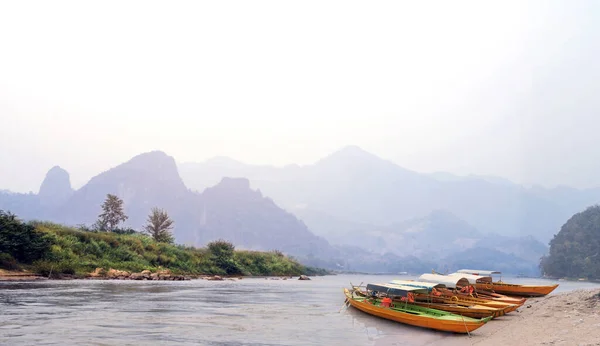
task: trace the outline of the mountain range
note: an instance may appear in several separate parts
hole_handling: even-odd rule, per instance
[[[310,229],[323,236],[348,228],[368,228],[388,226],[415,218],[424,217],[436,210],[444,210],[467,222],[484,234],[493,233],[509,236],[519,236],[530,235],[546,244],[572,214],[600,200],[600,189],[590,189],[582,190],[566,187],[547,189],[538,186],[527,188],[501,178],[474,175],[462,177],[442,172],[426,174],[408,170],[354,146],[348,146],[310,165],[301,166],[293,165],[282,167],[248,165],[229,158],[219,157],[199,163],[188,162],[179,164],[179,171],[186,185],[193,189],[200,190],[215,183],[223,176],[243,176],[251,181],[253,187],[259,189],[283,207],[304,219]]]
[[[408,170],[354,147],[347,147],[311,165],[278,167],[247,165],[229,158],[219,157],[200,163],[177,163],[173,158],[159,151],[141,154],[94,177],[79,190],[72,189],[68,172],[58,166],[50,169],[37,194],[17,194],[0,190],[0,209],[9,210],[26,219],[43,219],[72,225],[91,224],[97,219],[101,204],[109,192],[123,199],[129,227],[140,229],[152,207],[162,207],[175,221],[175,235],[177,243],[200,246],[217,239],[231,240],[238,248],[265,250],[277,249],[294,256],[306,264],[346,270],[387,272],[392,271],[429,271],[433,268],[452,270],[477,256],[478,262],[530,274],[537,272],[538,259],[547,252],[546,242],[568,216],[583,204],[592,204],[596,195],[594,190],[525,188],[499,178],[474,176],[460,177],[445,173],[423,174]]]

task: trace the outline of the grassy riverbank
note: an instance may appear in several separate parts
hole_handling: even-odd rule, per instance
[[[118,234],[110,232],[90,232],[46,222],[23,223],[17,220],[18,225],[12,224],[12,231],[0,233],[0,245],[6,248],[0,258],[0,268],[12,270],[21,268],[40,275],[58,277],[62,275],[72,275],[76,277],[84,277],[98,268],[122,270],[132,272],[147,270],[154,272],[168,268],[173,274],[186,275],[251,275],[255,276],[302,275],[318,275],[327,274],[325,270],[307,267],[277,251],[264,252],[235,250],[231,244],[223,241],[214,242],[205,248],[197,248],[156,242],[150,237],[140,233],[126,234]],[[33,249],[28,248],[33,243]]]

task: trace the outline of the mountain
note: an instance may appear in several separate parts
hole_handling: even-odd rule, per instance
[[[189,245],[202,246],[213,240],[222,239],[230,241],[240,249],[261,250],[278,250],[296,256],[308,264],[318,264],[330,267],[339,260],[340,252],[322,238],[314,235],[307,227],[292,214],[282,209],[259,191],[252,190],[247,179],[222,178],[216,186],[208,188],[202,193],[193,192],[186,187],[179,175],[177,166],[173,158],[158,150],[139,155],[94,177],[76,192],[71,189],[68,173],[59,167],[51,168],[41,186],[39,195],[0,193],[0,209],[12,211],[24,219],[43,219],[73,225],[85,224],[90,225],[96,221],[107,194],[115,194],[123,200],[125,214],[129,217],[124,226],[141,230],[152,207],[164,208],[174,221],[174,234],[177,242]]]
[[[222,238],[229,240],[243,248],[254,250],[272,250],[277,249],[287,253],[309,256],[323,257],[330,257],[336,253],[325,239],[316,236],[300,221],[292,214],[278,207],[271,199],[264,197],[260,191],[251,190],[249,181],[244,178],[223,178],[220,183],[213,187],[207,188],[199,197],[195,209],[199,215],[197,232],[193,234],[194,239],[187,237],[184,241],[196,244],[202,244]]]
[[[577,278],[600,279],[600,206],[596,205],[574,215],[563,225],[560,231],[555,236],[550,243],[550,248],[549,255],[543,259],[541,265],[543,273],[548,276],[557,277]]]
[[[530,276],[539,276],[538,263],[526,261],[519,257],[513,254],[509,254],[495,249],[482,247],[476,247],[474,248],[453,254],[440,261],[444,264],[439,271],[446,272],[454,272],[460,269],[472,267],[475,262],[479,268],[492,268],[505,274],[524,274]]]
[[[74,192],[71,186],[69,174],[67,171],[58,166],[54,166],[48,171],[42,183],[38,194],[28,193],[29,194],[13,193],[7,190],[0,190],[0,209],[9,210],[23,218],[28,219],[45,219],[51,216],[52,211],[67,201]]]
[[[41,185],[38,195],[41,204],[45,206],[56,206],[65,203],[72,195],[74,191],[71,186],[69,173],[65,170],[58,166],[53,166],[47,173]]]
[[[447,173],[424,174],[408,170],[354,146],[344,148],[310,165],[278,167],[249,165],[230,159],[221,158],[203,163],[179,163],[185,185],[201,190],[222,177],[245,177],[249,179],[253,188],[257,188],[270,197],[279,205],[302,218],[310,229],[325,237],[339,235],[347,227],[353,228],[358,225],[380,228],[415,218],[424,217],[434,210],[445,210],[466,221],[484,234],[493,233],[508,236],[520,236],[529,235],[546,242],[557,232],[563,220],[581,208],[600,199],[600,189],[589,190],[526,188],[499,177],[475,176],[458,177]]]
[[[74,193],[71,198],[54,213],[52,219],[62,223],[71,224],[92,224],[97,218],[107,194],[115,194],[123,200],[125,213],[129,216],[126,224],[139,229],[143,225],[151,207],[161,207],[170,213],[172,217],[180,216],[180,206],[188,202],[191,196],[178,174],[176,165],[173,158],[160,151],[155,151],[136,156],[129,161],[100,174],[94,177],[85,185]]]

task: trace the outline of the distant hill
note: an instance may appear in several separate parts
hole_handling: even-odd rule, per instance
[[[219,238],[230,240],[240,249],[272,250],[277,249],[295,256],[306,264],[344,270],[387,272],[417,270],[434,267],[458,254],[477,253],[478,249],[490,249],[502,254],[493,255],[498,264],[511,263],[517,258],[525,266],[535,265],[548,248],[532,236],[527,236],[530,230],[552,233],[559,228],[552,226],[554,219],[566,210],[595,196],[593,191],[564,189],[526,189],[501,179],[466,177],[435,179],[431,176],[407,170],[355,147],[347,147],[309,166],[292,165],[281,168],[265,166],[251,166],[223,157],[213,159],[204,163],[176,165],[173,158],[160,151],[145,153],[96,176],[76,192],[71,187],[68,173],[59,167],[52,168],[42,183],[39,194],[16,194],[0,191],[0,209],[9,210],[26,219],[44,219],[72,225],[91,224],[96,220],[107,193],[115,194],[124,200],[125,211],[129,218],[125,225],[140,230],[153,206],[164,208],[175,221],[175,236],[178,243],[200,246]],[[190,181],[200,182],[191,191],[179,173]]]
[[[441,269],[444,272],[453,272],[460,269],[474,266],[475,262],[479,268],[492,268],[505,274],[524,274],[528,276],[535,276],[539,275],[538,262],[533,262],[527,261],[520,257],[490,248],[480,247],[476,247],[447,256],[441,263],[444,263]]]
[[[101,205],[108,194],[115,194],[123,200],[125,212],[129,217],[126,223],[131,226],[139,229],[144,223],[149,212],[152,207],[160,207],[168,211],[173,218],[178,217],[183,213],[182,206],[189,205],[190,201],[194,197],[188,190],[179,176],[175,162],[173,158],[160,151],[155,151],[136,156],[127,162],[113,168],[94,177],[86,184],[74,193],[53,215],[52,219],[58,222],[73,225],[81,223],[86,224],[92,224],[98,217]]]
[[[493,234],[484,234],[468,223],[448,211],[436,210],[425,216],[408,220],[388,226],[379,226],[364,224],[345,223],[320,214],[311,214],[308,219],[321,218],[320,223],[326,222],[331,228],[325,232],[327,240],[334,244],[363,249],[367,251],[385,256],[392,254],[399,256],[409,255],[437,264],[428,269],[439,268],[438,264],[446,264],[456,261],[450,259],[472,253],[477,254],[486,253],[480,249],[487,249],[492,251],[481,259],[489,258],[490,268],[503,268],[503,272],[516,274],[523,273],[534,276],[538,271],[538,265],[541,257],[547,253],[548,247],[531,236],[518,237]],[[473,256],[469,254],[468,258],[473,261]]]
[[[178,243],[201,246],[213,240],[220,239],[231,241],[240,249],[263,250],[278,250],[307,260],[318,258],[328,264],[339,252],[324,239],[316,236],[297,218],[279,207],[270,199],[262,196],[261,192],[252,190],[247,179],[222,179],[219,184],[201,193],[192,192],[183,183],[173,158],[160,151],[155,151],[139,155],[126,162],[96,176],[77,191],[72,191],[67,172],[57,167],[52,168],[47,175],[38,194],[22,194],[0,193],[0,209],[14,212],[24,219],[43,219],[73,225],[94,223],[101,211],[101,206],[108,193],[115,194],[124,201],[124,209],[129,218],[124,224],[140,231],[152,207],[164,208],[175,221],[174,234]]]
[[[458,177],[448,173],[423,174],[405,169],[389,161],[380,158],[354,146],[341,149],[311,165],[278,167],[249,165],[227,158],[219,158],[200,163],[182,163],[178,165],[186,185],[193,189],[201,190],[217,182],[223,177],[245,177],[249,179],[253,188],[257,188],[270,197],[279,205],[299,216],[305,221],[308,227],[323,236],[329,236],[325,232],[335,224],[360,224],[381,227],[428,215],[435,210],[446,210],[467,222],[483,233],[493,233],[509,236],[521,236],[530,235],[544,242],[550,239],[558,230],[563,220],[585,206],[600,201],[600,190],[526,188],[499,177],[475,176]]]
[[[550,242],[550,249],[548,257],[544,258],[541,264],[542,271],[546,275],[553,277],[600,279],[600,206],[597,205],[589,207],[584,211],[574,215],[563,225],[561,229]]]

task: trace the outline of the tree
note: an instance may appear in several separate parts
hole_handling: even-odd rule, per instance
[[[123,201],[116,196],[117,195],[107,194],[107,197],[105,201],[102,206],[103,213],[99,215],[99,218],[94,226],[99,230],[104,231],[110,230],[111,231],[117,227],[119,223],[123,222],[128,219],[123,210]]]
[[[158,242],[173,243],[174,239],[172,232],[173,225],[174,221],[170,219],[166,211],[158,208],[153,208],[150,215],[148,216],[147,223],[144,227],[144,229],[154,240]]]
[[[596,279],[600,279],[600,206],[596,205],[588,208],[584,211],[573,215],[561,228],[551,241],[550,246],[549,254],[541,259],[540,266],[544,275],[555,277],[581,278]]]
[[[222,270],[227,274],[231,275],[241,273],[239,266],[235,260],[234,254],[235,246],[231,243],[222,239],[210,242],[207,247],[211,255],[211,260]]]
[[[25,223],[18,219],[14,214],[0,210],[0,256],[0,266],[2,266],[2,262],[11,262],[11,258],[23,263],[30,263],[45,256],[50,250],[51,243],[49,239],[41,233],[36,231],[35,227],[29,223]]]

